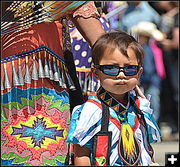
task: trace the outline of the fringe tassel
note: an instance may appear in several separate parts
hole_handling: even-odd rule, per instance
[[[19,83],[20,85],[24,85],[24,80],[22,72],[21,64],[20,57],[18,60],[18,69]]]
[[[16,72],[15,66],[14,65],[14,61],[12,61],[12,66],[13,78],[13,82],[14,86],[19,86],[20,85],[17,73]]]
[[[51,64],[50,57],[51,59],[50,55],[49,53],[49,56],[48,62],[49,70],[50,80],[54,80],[54,78]]]
[[[87,74],[85,71],[84,76],[85,76],[84,81],[83,93],[87,93],[87,83],[88,79]]]
[[[91,73],[91,92],[94,92],[95,91],[95,87],[94,82],[95,84],[93,73]]]
[[[92,92],[96,91],[99,86],[99,82],[95,80],[93,73],[88,71],[89,72],[85,71],[87,72],[83,71],[84,72],[78,71],[77,74],[79,81],[81,89],[82,90],[84,95],[88,95],[91,91]]]
[[[28,52],[23,55],[22,54],[17,57],[12,57],[12,77],[13,81],[13,85],[16,86],[24,85],[25,83],[30,84],[33,82],[30,80],[36,80],[36,81],[40,78],[49,78],[49,79],[59,83],[59,85],[63,88],[67,88],[67,87],[72,90],[76,89],[73,81],[69,74],[68,69],[65,65],[63,59],[59,59],[52,51],[52,54],[49,50],[40,48],[40,49],[31,51],[33,52]],[[5,60],[11,60],[11,59],[6,59],[3,61],[4,67],[4,80],[2,84],[1,85],[1,90],[3,90],[7,88],[11,88],[12,86],[9,79],[8,72],[6,68],[6,64]],[[30,67],[29,68],[30,62],[32,58],[32,67]],[[22,67],[23,69],[25,65],[25,72],[22,71]],[[43,51],[43,56],[41,55],[41,51]],[[20,60],[24,59],[23,60],[23,61]],[[17,68],[16,70],[16,64]],[[32,72],[29,71],[32,70]],[[25,58],[25,63],[24,61]],[[21,64],[24,63],[26,64]],[[17,60],[17,64],[16,63]]]
[[[11,88],[10,82],[8,76],[8,74],[6,68],[6,63],[4,63],[4,82],[5,82],[4,86],[7,90],[7,88]]]
[[[64,75],[64,71],[63,73],[64,69],[63,68],[60,69],[62,69],[61,76],[63,85],[62,88],[67,88]],[[61,66],[61,67],[63,67],[62,63]],[[60,61],[60,63],[61,63],[61,62]]]
[[[25,68],[26,68],[24,82],[30,84],[31,84],[31,79],[28,65],[28,56],[26,56],[25,59],[26,63],[25,61]]]
[[[59,81],[59,78],[56,64],[55,57],[53,57],[53,61],[54,75],[54,81]]]
[[[60,69],[59,64],[60,66],[59,61],[58,59],[57,62],[57,68],[59,81],[59,86],[63,87],[63,84],[61,76],[62,75]]]
[[[38,75],[39,73],[39,78],[45,78],[43,67],[41,57],[40,51],[39,53],[39,57],[38,62],[39,64],[38,73],[39,71]]]
[[[81,73],[82,72],[77,72],[77,75],[81,89],[82,91],[82,80],[81,77],[82,79]]]
[[[94,92],[95,90],[94,83],[93,76],[92,72],[89,72],[89,77],[87,78],[89,78],[88,91],[90,92]]]
[[[91,92],[92,87],[91,89],[92,85],[91,87],[92,83],[91,74],[90,73],[86,75],[89,75],[87,76],[88,84],[87,91],[90,92]]]
[[[33,63],[32,76],[33,81],[34,80],[38,80],[38,74],[37,70],[36,65],[35,55],[33,53]]]
[[[45,78],[50,78],[49,69],[47,61],[47,58],[46,51],[44,51],[44,72]]]
[[[66,69],[64,65],[64,69],[67,80],[68,85],[69,89],[74,90],[76,90],[75,86],[72,79],[71,78],[68,72],[67,71],[67,67]]]

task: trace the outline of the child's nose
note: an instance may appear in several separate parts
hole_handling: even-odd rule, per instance
[[[127,76],[125,76],[124,71],[120,71],[118,75],[117,74],[116,79],[123,79]]]

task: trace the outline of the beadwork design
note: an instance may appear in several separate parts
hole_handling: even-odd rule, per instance
[[[1,94],[2,92],[1,101],[2,102],[1,109],[1,152],[2,166],[21,165],[41,166],[48,165],[53,166],[64,165],[68,154],[68,147],[66,141],[70,117],[69,108],[69,100],[68,87],[71,88],[74,86],[73,81],[69,82],[70,77],[64,62],[63,58],[45,46],[42,46],[33,50],[5,58],[1,60],[1,84]],[[55,85],[56,89],[53,89]]]
[[[29,91],[16,88],[13,88],[11,91],[1,96],[3,100],[2,107],[2,130],[1,128],[2,136],[1,140],[3,144],[1,145],[2,160],[12,160],[12,164],[21,164],[21,163],[34,165],[36,166],[46,164],[50,165],[59,164],[55,162],[57,161],[63,163],[67,154],[67,145],[65,142],[67,136],[69,120],[69,104],[68,100],[63,99],[69,95],[65,91],[59,92],[45,88],[42,93],[42,88],[33,88]],[[20,95],[8,100],[7,97],[12,93],[12,95],[16,93]],[[26,94],[30,94],[32,96],[27,97]]]

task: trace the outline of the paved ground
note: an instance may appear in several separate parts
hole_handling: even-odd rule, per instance
[[[161,166],[165,166],[165,153],[172,152],[179,152],[179,142],[169,141],[163,141],[160,143],[156,143],[152,144],[153,149],[154,147],[155,154],[155,158],[156,162],[160,164]]]

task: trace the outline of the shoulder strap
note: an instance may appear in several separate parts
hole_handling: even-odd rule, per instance
[[[101,127],[101,131],[104,131],[108,132],[109,118],[109,108],[103,101],[102,104],[102,118]]]
[[[94,141],[92,155],[92,165],[101,166],[105,166],[110,165],[110,152],[112,137],[112,132],[108,131],[109,119],[109,108],[103,101],[102,104],[102,118],[101,127],[101,131],[97,133],[94,137]]]

